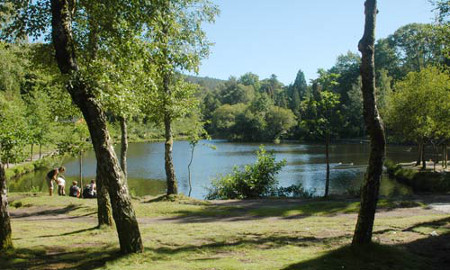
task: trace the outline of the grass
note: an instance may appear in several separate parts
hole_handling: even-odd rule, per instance
[[[142,198],[133,202],[138,216],[145,249],[142,254],[120,256],[117,235],[114,228],[96,229],[96,201],[54,196],[50,198],[44,194],[19,193],[10,195],[14,249],[0,255],[0,269],[7,269],[168,269],[369,269],[446,269],[449,260],[440,259],[439,247],[447,257],[445,248],[450,238],[450,217],[425,208],[420,204],[410,201],[380,200],[382,209],[377,215],[374,231],[375,244],[359,249],[354,249],[349,246],[356,221],[357,202],[337,199],[331,200],[316,199],[310,200],[269,200],[209,202],[191,199],[181,196],[169,198]],[[432,252],[423,249],[429,247],[436,247]],[[429,236],[432,231],[438,233],[436,237]],[[400,207],[413,207],[408,210]]]

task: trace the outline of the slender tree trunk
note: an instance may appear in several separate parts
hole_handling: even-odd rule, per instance
[[[415,167],[416,166],[419,166],[422,160],[423,152],[423,147],[422,149],[423,144],[423,140],[422,137],[419,141],[418,146],[418,157],[416,163]]]
[[[43,158],[42,157],[42,144],[39,144],[39,159]]]
[[[127,177],[127,157],[128,145],[128,141],[127,136],[128,138],[127,129],[127,123],[125,118],[124,117],[120,117],[121,135],[121,148],[120,161],[120,165],[125,176],[126,179]]]
[[[84,187],[83,184],[83,175],[82,170],[83,166],[82,151],[80,151],[79,158],[79,172],[80,184],[81,190],[82,192]],[[83,198],[83,191],[81,195]]]
[[[111,226],[113,225],[112,214],[111,204],[109,199],[108,196],[109,196],[108,191],[101,178],[97,175],[96,179],[97,193],[98,217],[98,227],[105,226]]]
[[[374,51],[376,15],[378,11],[376,5],[377,0],[366,0],[365,5],[365,27],[364,34],[358,45],[359,50],[362,54],[361,65],[360,70],[362,78],[363,108],[363,113],[365,122],[370,138],[370,144],[371,148],[368,167],[366,172],[363,186],[361,192],[361,205],[353,238],[352,245],[356,246],[370,243],[371,241],[376,208],[378,197],[383,164],[385,156],[385,140],[383,124],[376,105],[375,94],[375,74]]]
[[[441,147],[443,148],[442,159],[443,162],[442,167],[443,169],[447,169],[448,159],[447,148],[447,144],[443,143],[445,144]]]
[[[34,144],[31,144],[30,155],[30,161],[33,161],[33,152]]]
[[[13,248],[12,239],[12,233],[10,221],[10,217],[8,207],[7,192],[6,181],[5,170],[3,165],[0,160],[0,251],[2,251]]]
[[[173,161],[172,153],[173,149],[173,139],[172,128],[171,123],[172,125],[172,120],[166,108],[165,111],[164,119],[165,133],[165,166],[167,185],[167,195],[176,194],[178,193],[178,190]],[[171,94],[169,83],[169,75],[164,75],[163,88],[164,86],[165,93],[168,98]]]
[[[191,174],[191,170],[190,168],[193,161],[195,148],[196,144],[194,142],[191,146],[191,156],[190,161],[188,165],[188,173],[189,187],[189,191],[188,195],[190,198],[192,189]]]
[[[173,137],[171,125],[171,121],[170,116],[166,115],[164,118],[165,130],[165,167],[167,183],[167,195],[176,194],[178,193],[178,190],[173,161],[172,153],[173,149]]]
[[[422,144],[422,168],[420,169],[425,170],[426,170],[426,164],[425,151],[426,149],[425,148],[426,144],[425,146],[425,139]]]
[[[324,197],[327,197],[329,192],[330,171],[329,158],[329,150],[330,136],[327,132],[326,137],[326,179],[325,192]]]
[[[108,189],[119,239],[121,252],[124,253],[143,252],[143,247],[139,228],[128,190],[123,172],[120,168],[118,160],[113,149],[110,136],[107,128],[105,115],[103,111],[92,93],[79,73],[75,55],[75,49],[72,34],[71,21],[71,17],[68,0],[51,0],[52,20],[52,37],[55,50],[57,63],[59,68],[63,74],[69,75],[70,80],[67,85],[67,89],[71,96],[73,101],[80,109],[86,121],[91,137],[97,161],[97,174]]]

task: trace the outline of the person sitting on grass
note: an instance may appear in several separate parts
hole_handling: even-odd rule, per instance
[[[57,178],[58,190],[58,195],[63,196],[67,195],[65,193],[65,179],[63,177],[59,177]]]
[[[78,198],[80,195],[80,189],[77,185],[77,181],[73,181],[71,188],[70,186],[69,196],[76,197]]]
[[[57,182],[57,179],[59,175],[65,172],[65,168],[63,167],[59,167],[61,168],[56,168],[48,172],[46,176],[46,181],[49,187],[49,195],[52,196],[53,194],[53,181]]]
[[[83,191],[83,197],[86,198],[96,198],[97,196],[96,186],[95,181],[96,180],[92,179],[90,184],[86,185]]]

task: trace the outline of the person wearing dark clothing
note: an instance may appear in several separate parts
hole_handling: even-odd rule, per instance
[[[70,188],[69,192],[69,196],[76,197],[78,198],[80,195],[80,189],[77,185],[77,181],[73,181],[73,183],[71,184],[73,184]]]
[[[61,168],[56,168],[48,172],[46,176],[46,181],[49,187],[49,195],[52,196],[53,194],[53,182],[57,182],[58,175],[59,175],[65,172],[65,168],[63,167],[59,167]]]

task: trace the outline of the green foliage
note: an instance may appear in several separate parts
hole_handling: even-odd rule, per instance
[[[25,105],[19,96],[10,92],[0,92],[0,136],[1,156],[2,162],[9,162],[14,163],[22,161],[25,155],[24,150],[25,145],[28,143],[29,138],[29,134],[26,128],[25,109]]]
[[[70,128],[60,142],[57,143],[58,153],[61,155],[67,154],[73,156],[79,156],[90,147],[89,136],[89,132],[86,123],[83,118],[82,118],[71,124]]]
[[[339,124],[342,120],[340,113],[337,107],[339,103],[339,95],[329,91],[321,91],[320,94],[320,100],[308,99],[301,103],[304,109],[305,113],[308,117],[304,117],[300,124],[303,129],[310,132],[305,136],[311,136],[312,138],[316,138],[323,139],[330,135],[336,134],[338,129],[340,128]]]
[[[450,76],[448,70],[441,70],[434,67],[430,67],[417,72],[410,72],[405,79],[395,84],[395,92],[392,92],[388,99],[388,106],[386,112],[386,122],[389,127],[398,134],[398,138],[405,140],[416,141],[420,139],[446,139],[450,138],[450,103],[447,101],[450,100]]]
[[[277,162],[273,153],[267,152],[262,145],[257,153],[257,160],[254,164],[245,166],[242,170],[237,167],[233,168],[233,173],[212,181],[212,187],[207,195],[207,199],[241,199],[263,197],[276,193],[278,182],[275,175],[287,164],[285,160]]]

